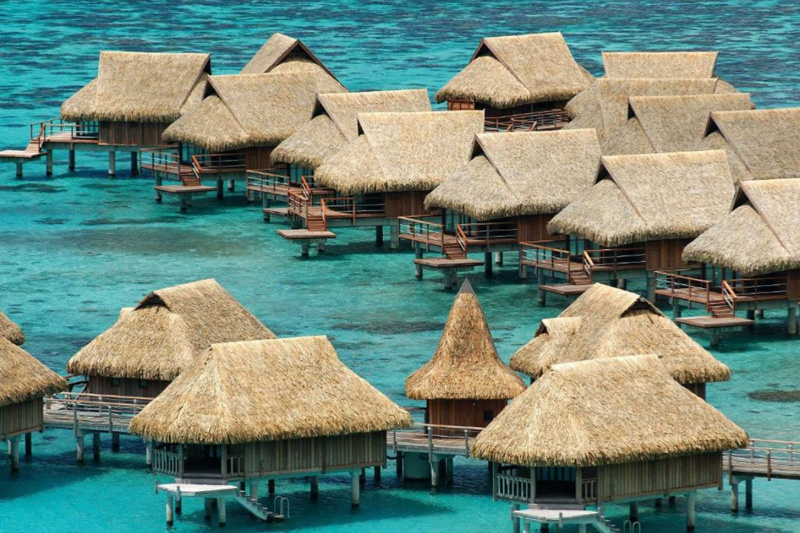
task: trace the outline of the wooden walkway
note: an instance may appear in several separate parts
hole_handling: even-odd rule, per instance
[[[800,480],[800,442],[789,441],[753,439],[747,448],[726,452],[723,461],[723,469],[728,475],[731,488],[731,511],[738,512],[739,488],[741,482],[745,481],[746,501],[746,509],[752,509],[753,503],[752,483],[754,478],[765,478],[768,482],[773,479]]]

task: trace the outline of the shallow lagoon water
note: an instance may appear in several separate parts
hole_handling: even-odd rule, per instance
[[[29,340],[24,347],[59,372],[78,349],[114,322],[120,307],[133,305],[150,289],[213,276],[280,336],[328,334],[346,364],[402,405],[405,377],[431,356],[453,298],[432,274],[422,282],[414,281],[411,250],[375,250],[372,231],[341,231],[324,256],[301,261],[298,248],[275,236],[276,224],[264,225],[258,209],[239,198],[198,200],[191,214],[180,216],[175,202],[153,203],[150,181],[126,177],[124,156],[118,158],[118,179],[106,179],[104,157],[78,153],[78,171],[68,174],[64,154],[57,154],[55,179],[43,180],[44,163],[27,164],[25,181],[15,181],[12,164],[0,167],[0,307],[23,326]],[[562,30],[578,59],[597,74],[601,50],[719,48],[718,74],[752,95],[759,107],[793,106],[800,100],[799,6],[795,3],[773,1],[685,2],[581,1],[448,3],[328,1],[310,4],[205,1],[179,7],[162,1],[83,3],[5,0],[0,53],[0,146],[24,147],[29,122],[57,116],[59,103],[92,77],[100,49],[210,51],[215,73],[235,73],[273,31],[301,37],[351,90],[428,87],[432,94],[463,66],[483,35]],[[24,463],[19,474],[10,475],[6,459],[0,459],[0,531],[163,531],[163,497],[153,494],[153,478],[143,467],[143,448],[136,438],[123,438],[121,453],[112,454],[105,439],[101,463],[74,464],[74,441],[67,431],[51,431],[34,437],[34,461]],[[322,477],[319,500],[311,502],[302,481],[278,483],[278,492],[291,498],[292,520],[282,525],[263,525],[234,504],[229,504],[228,531],[257,531],[509,531],[508,505],[492,502],[485,464],[458,460],[454,487],[432,493],[426,484],[398,482],[389,466],[378,490],[369,478],[359,511],[350,511],[348,477]],[[800,390],[799,342],[784,334],[785,314],[769,314],[754,332],[731,333],[713,353],[735,371],[731,382],[709,386],[709,401],[757,437],[800,440],[797,403],[768,401],[776,391]],[[556,315],[567,303],[552,297],[545,308],[537,307],[534,283],[519,283],[513,266],[505,266],[490,280],[477,273],[472,278],[504,360],[533,334],[540,319]],[[800,532],[800,482],[755,480],[755,512],[729,515],[729,492],[704,491],[697,501],[699,530],[734,532]],[[639,510],[645,532],[661,533],[684,530],[683,505]],[[217,528],[202,521],[202,506],[189,499],[174,530],[197,531]],[[621,523],[626,509],[612,506],[609,513]],[[709,338],[699,333],[696,340],[707,347]]]

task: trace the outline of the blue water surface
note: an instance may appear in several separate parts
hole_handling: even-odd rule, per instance
[[[341,231],[324,256],[301,261],[298,248],[275,236],[276,226],[262,223],[259,208],[234,195],[223,202],[199,199],[190,215],[180,215],[174,203],[154,204],[149,180],[129,179],[121,156],[117,180],[106,179],[104,157],[78,153],[78,170],[68,173],[64,153],[58,153],[54,179],[45,180],[43,162],[27,165],[25,181],[16,181],[12,165],[0,166],[0,307],[22,325],[28,336],[27,349],[60,373],[69,357],[114,322],[120,307],[133,305],[151,289],[214,276],[279,336],[329,334],[344,362],[396,401],[410,405],[403,397],[405,377],[431,356],[454,295],[443,291],[437,276],[414,281],[410,250],[376,250],[372,231]],[[428,87],[432,94],[463,67],[482,36],[562,30],[579,62],[599,74],[602,50],[719,49],[718,74],[752,95],[759,107],[794,106],[800,95],[800,5],[785,1],[608,1],[360,2],[353,0],[314,2],[201,2],[1,0],[0,55],[0,146],[22,148],[28,141],[27,123],[57,116],[60,103],[95,75],[98,52],[107,49],[150,51],[209,51],[215,73],[235,73],[275,30],[303,39],[350,90]],[[56,532],[159,531],[164,529],[163,497],[153,494],[153,478],[144,468],[141,441],[124,437],[120,454],[104,448],[101,462],[76,466],[71,433],[55,430],[34,437],[34,459],[12,476],[5,458],[0,459],[0,531]],[[278,483],[278,492],[291,498],[292,518],[284,525],[264,525],[233,504],[228,513],[229,531],[371,531],[477,532],[510,530],[507,504],[491,502],[486,464],[459,460],[453,487],[432,492],[426,484],[400,482],[389,469],[378,487],[369,478],[359,511],[350,511],[347,477],[322,478],[319,500],[312,502],[302,481]],[[800,440],[797,404],[756,401],[747,396],[752,391],[800,389],[798,342],[785,334],[785,313],[773,312],[751,332],[732,333],[713,353],[735,371],[731,382],[709,386],[709,401],[756,437]],[[505,266],[491,280],[478,273],[472,277],[504,360],[532,336],[540,319],[556,315],[567,303],[554,296],[545,307],[537,307],[534,284],[517,282],[514,266]],[[706,491],[698,499],[698,526],[707,532],[800,532],[800,482],[756,480],[755,511],[731,516],[728,492]],[[648,533],[684,530],[682,501],[675,508],[642,506],[640,517]],[[174,530],[199,531],[215,527],[202,520],[202,504],[189,500]],[[611,507],[611,516],[621,525],[626,509]],[[699,333],[697,340],[707,347],[710,339]]]

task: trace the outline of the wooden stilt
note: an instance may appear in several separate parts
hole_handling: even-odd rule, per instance
[[[76,435],[76,456],[77,462],[82,463],[84,460],[84,449],[85,445],[84,434],[83,432],[79,430]]]
[[[375,243],[377,247],[379,247],[383,246],[383,226],[376,226],[375,229]]]
[[[234,192],[235,190],[235,180],[233,179],[229,179],[228,182],[228,191],[230,192]]]
[[[100,461],[100,433],[95,431],[92,435],[93,453],[93,457],[94,461]]]
[[[366,483],[366,469],[362,467],[359,478],[359,482],[363,487]]]
[[[629,518],[631,522],[635,522],[638,521],[638,503],[636,502],[631,502],[629,505]]]
[[[189,204],[189,195],[187,194],[181,194],[180,197],[180,211],[185,214],[188,210]]]
[[[323,240],[317,243],[317,250],[318,254],[323,254],[325,251],[325,241]]]
[[[319,491],[319,477],[317,476],[312,476],[310,480],[310,494],[312,498],[314,498],[318,497]]]
[[[275,481],[274,479],[270,479],[269,481],[268,479],[268,493],[270,494],[274,494],[275,492]]]
[[[154,179],[155,183],[155,187],[156,187],[160,187],[163,183],[163,176],[159,173],[155,171],[155,175]],[[158,204],[162,202],[162,193],[156,188],[155,191],[155,200]]]
[[[52,177],[53,173],[53,151],[49,149],[46,153],[46,176],[48,177]]]
[[[270,207],[270,200],[266,194],[262,192],[261,194],[262,200],[262,206],[263,218],[264,222],[271,222],[271,215],[268,211],[264,211]]]
[[[118,432],[113,432],[111,433],[112,439],[112,451],[117,452],[120,450],[120,433]]]
[[[204,518],[207,522],[211,520],[212,510],[212,499],[210,498],[204,498]]]
[[[421,243],[415,243],[415,259],[423,259],[423,249]],[[419,280],[423,279],[423,270],[421,265],[415,264],[415,277]]]
[[[448,485],[452,485],[453,481],[454,473],[454,456],[449,456],[446,461],[446,481]]]
[[[542,523],[540,527],[540,532],[543,533],[549,533],[549,524],[545,523]]]
[[[373,476],[374,474],[374,480],[375,484],[379,484],[381,480],[381,474],[382,476],[381,467],[379,466],[375,466]]]
[[[495,252],[495,264],[499,266],[503,266],[503,252]]]
[[[390,249],[395,250],[399,248],[399,225],[393,223],[390,227]]]
[[[30,457],[32,456],[32,432],[31,434],[30,432],[25,434],[24,438],[25,444],[25,456],[29,458]]]
[[[764,310],[762,309],[756,311],[756,318],[761,319],[765,318],[764,317]]]
[[[671,496],[668,498],[668,502],[670,507],[674,507],[676,502],[676,498],[675,496]]]
[[[585,524],[580,524],[579,527],[579,533],[587,533],[587,525]]]
[[[133,151],[130,153],[131,161],[130,160],[131,168],[131,177],[137,177],[139,174],[139,166],[138,155],[139,155],[137,151]]]
[[[108,152],[108,173],[109,177],[114,177],[116,173],[116,155],[113,150]]]
[[[401,452],[397,452],[396,455],[396,476],[402,478],[403,474],[403,453]]]
[[[21,162],[16,162],[16,178],[18,179],[22,179],[23,177],[23,166]]]
[[[10,449],[11,471],[15,472],[19,470],[19,442],[20,438],[19,435],[9,438]]]
[[[485,276],[489,277],[493,275],[492,256],[491,252],[484,252],[484,270]]]
[[[622,290],[627,290],[627,280],[625,279],[621,279],[619,280],[618,281],[618,288]]]
[[[511,512],[512,530],[513,533],[520,533],[520,521],[518,517],[514,515],[514,511],[519,511],[521,505],[517,504],[512,504],[511,508]]]
[[[539,306],[546,306],[546,292],[542,289],[542,285],[544,285],[544,273],[541,269],[537,269],[537,277],[538,293],[537,302]]]
[[[520,251],[519,256],[519,266],[518,279],[523,280],[527,279],[527,267],[524,263],[523,265],[524,256],[522,251]]]
[[[355,508],[359,506],[360,502],[360,484],[359,479],[360,475],[358,470],[353,470],[351,473],[351,492],[352,496],[351,505]]]
[[[655,292],[656,288],[656,284],[655,273],[648,271],[647,274],[647,281],[646,279],[647,287],[647,299],[652,303],[656,303],[656,294]]]
[[[172,527],[174,524],[174,497],[171,495],[167,495],[166,502],[166,521],[167,527]]]
[[[226,498],[222,497],[217,499],[218,510],[217,508],[218,515],[218,521],[219,527],[224,527],[226,523]]]
[[[216,196],[218,200],[222,200],[224,197],[224,184],[222,178],[218,178],[217,181],[217,189]]]
[[[259,497],[259,482],[257,481],[251,481],[249,487],[249,497],[255,500],[258,501]]]
[[[153,440],[149,440],[145,442],[146,450],[146,465],[148,468],[152,468],[153,456]]]
[[[753,479],[745,479],[745,496],[746,502],[745,506],[747,511],[752,511],[753,505],[753,495],[752,491],[753,483]]]
[[[733,479],[731,481],[731,503],[730,501],[731,512],[736,513],[738,512],[739,492],[739,484],[737,480]]]
[[[788,333],[793,336],[797,335],[798,331],[797,316],[797,306],[796,302],[790,302],[788,309]]]
[[[182,498],[180,486],[178,486],[175,498],[175,514],[180,515],[182,512]]]
[[[68,170],[70,171],[74,171],[76,163],[75,150],[71,148],[68,152]]]
[[[655,508],[660,509],[662,506],[662,498],[656,498],[654,501],[654,506]]]
[[[304,242],[302,243],[301,244],[301,257],[309,257],[309,249],[310,247],[308,243]]]
[[[675,302],[673,305],[673,311],[674,319],[676,320],[682,317],[682,307]]]
[[[429,465],[430,465],[431,479],[431,487],[439,487],[439,474],[438,461],[433,457],[431,457]]]
[[[687,531],[694,531],[696,523],[695,518],[695,513],[696,493],[697,492],[693,491],[687,494]]]

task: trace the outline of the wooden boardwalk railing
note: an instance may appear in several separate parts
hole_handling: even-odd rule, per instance
[[[471,451],[474,440],[483,428],[459,426],[436,425],[421,423],[416,423],[412,428],[400,430],[393,430],[387,434],[387,448],[392,452],[427,452],[430,456],[437,455],[457,455],[467,457],[471,457]]]
[[[131,418],[138,414],[153,398],[92,394],[80,392],[64,392],[46,397],[44,401],[44,423],[46,428],[69,429],[76,433],[83,431],[118,433],[127,433]]]
[[[769,479],[793,479],[800,480],[800,442],[773,440],[752,439],[750,445],[746,448],[726,452],[723,468],[732,476],[747,477],[763,477]]]

